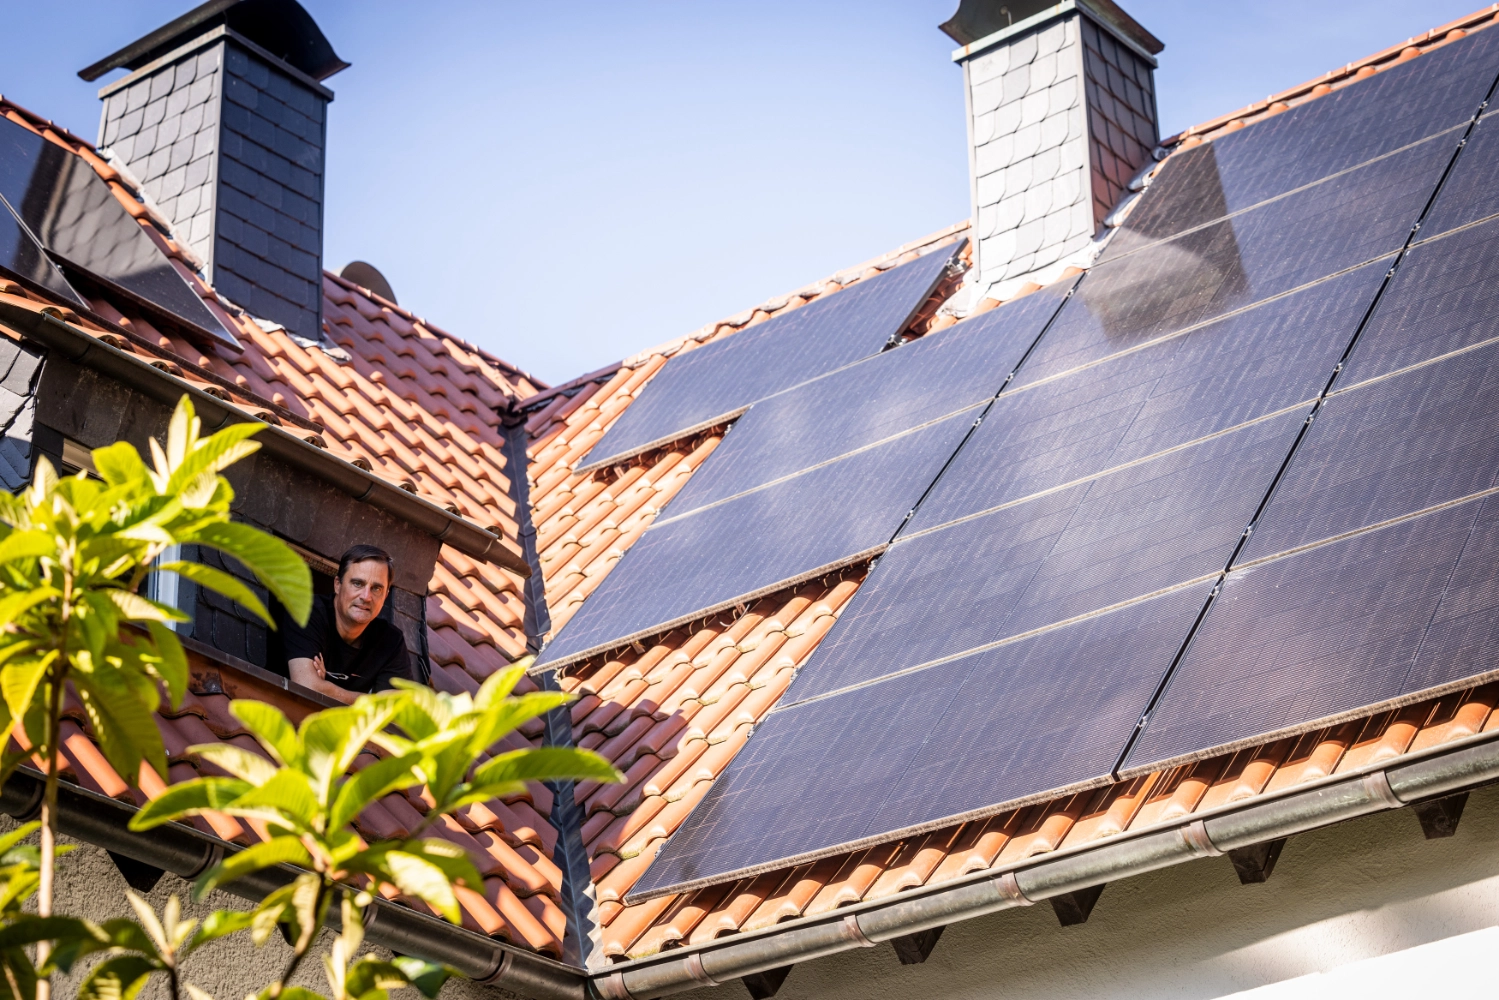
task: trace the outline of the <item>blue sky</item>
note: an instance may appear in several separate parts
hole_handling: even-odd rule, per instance
[[[955,0],[691,2],[411,3],[302,0],[352,69],[332,78],[324,265],[365,258],[385,272],[404,306],[554,383],[684,333],[964,218],[969,213],[961,75],[948,56],[955,45],[935,28],[956,6]],[[1176,0],[1122,0],[1121,5],[1167,44],[1156,79],[1163,135],[1233,109],[1471,11],[1477,0],[1264,1],[1254,4]],[[0,42],[0,93],[91,139],[98,128],[97,86],[80,82],[75,71],[190,8],[192,0],[72,0],[15,6]]]

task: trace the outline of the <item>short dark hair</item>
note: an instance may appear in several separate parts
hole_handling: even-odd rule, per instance
[[[351,564],[369,561],[376,561],[383,562],[387,569],[388,585],[393,579],[393,560],[389,553],[376,546],[365,544],[356,544],[350,548],[341,556],[338,567],[337,580],[341,582],[345,578],[348,568]]]

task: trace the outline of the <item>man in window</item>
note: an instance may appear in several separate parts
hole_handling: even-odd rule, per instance
[[[359,694],[390,688],[393,678],[415,678],[402,632],[393,623],[378,617],[389,594],[393,561],[387,552],[372,545],[355,545],[342,555],[331,595],[316,596],[305,628],[281,617],[290,681],[344,703],[352,703]]]

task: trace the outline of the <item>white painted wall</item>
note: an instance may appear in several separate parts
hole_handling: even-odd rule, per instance
[[[1409,809],[1372,816],[1289,840],[1269,883],[1241,886],[1226,858],[1203,859],[1107,886],[1087,924],[1062,929],[1048,904],[1007,911],[948,927],[925,965],[901,966],[888,946],[847,952],[793,968],[777,1000],[904,1000],[908,998],[1035,1000],[1154,998],[1209,1000],[1259,988],[1252,1000],[1285,1000],[1453,995],[1449,987],[1477,983],[1473,997],[1492,993],[1499,943],[1499,787],[1474,792],[1455,838],[1427,842]],[[680,995],[691,1000],[744,1000],[743,986],[737,983]]]

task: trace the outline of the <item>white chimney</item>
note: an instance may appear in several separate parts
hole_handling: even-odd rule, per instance
[[[1123,197],[1132,178],[1151,159],[1159,137],[1153,74],[1163,44],[1109,0],[1064,0],[1059,4],[1022,0],[961,0],[958,11],[940,28],[963,46],[952,57],[963,67],[967,112],[975,250],[974,293],[1005,300],[1027,282],[1048,283],[1069,265],[1090,263],[1090,247],[1105,218]]]

